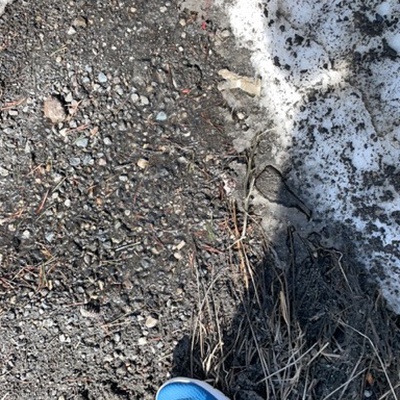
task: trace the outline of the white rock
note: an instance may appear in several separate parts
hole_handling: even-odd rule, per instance
[[[147,339],[146,337],[142,337],[138,339],[138,345],[142,346],[147,344]]]
[[[140,95],[140,101],[142,106],[144,106],[149,105],[150,101],[149,100],[146,96]]]
[[[152,316],[148,316],[150,317],[147,317],[145,324],[146,327],[150,329],[155,327],[158,323],[158,319],[152,317]]]
[[[98,81],[101,83],[106,83],[108,79],[106,75],[102,72],[101,71],[98,75]]]
[[[131,97],[131,101],[134,103],[137,103],[138,102],[140,98],[138,94],[136,93],[132,93],[130,97]]]
[[[0,176],[3,177],[7,177],[9,175],[9,171],[5,168],[4,167],[0,167]]]

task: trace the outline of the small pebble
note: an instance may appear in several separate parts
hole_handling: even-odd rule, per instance
[[[181,260],[183,258],[181,254],[177,252],[176,251],[173,255],[176,260]]]
[[[135,103],[137,103],[138,102],[140,98],[138,94],[136,93],[132,93],[130,97],[132,102]]]
[[[107,81],[107,76],[102,72],[101,71],[98,75],[98,81],[101,83],[106,83]]]
[[[76,28],[86,28],[87,26],[87,21],[85,17],[79,16],[73,22],[73,26]]]
[[[83,165],[92,165],[94,164],[94,160],[91,156],[87,154],[87,155],[84,156],[82,161]]]
[[[147,343],[147,338],[145,337],[141,337],[140,339],[139,337],[138,344],[138,345],[143,346],[141,345],[146,345]]]
[[[141,104],[143,106],[149,105],[150,104],[149,100],[146,96],[142,96],[141,94],[140,98]]]
[[[150,316],[146,319],[145,326],[150,329],[155,327],[158,323],[158,319],[154,318],[151,316]]]
[[[76,126],[78,126],[76,121],[75,120],[71,120],[69,123],[69,127],[70,129],[74,129],[78,127]]]
[[[123,122],[121,122],[118,126],[118,130],[122,132],[126,131],[127,129],[126,124]]]
[[[138,167],[142,169],[143,169],[147,168],[149,163],[148,160],[142,158],[137,161],[137,163]]]
[[[45,238],[47,242],[51,243],[53,241],[55,234],[52,232],[49,232],[45,233]]]
[[[78,147],[85,148],[88,146],[88,142],[89,142],[88,138],[82,137],[80,137],[75,143]]]
[[[0,176],[5,177],[7,177],[9,175],[9,171],[6,168],[0,167]]]
[[[126,374],[126,369],[124,367],[120,367],[116,369],[116,374],[120,376],[125,376]]]
[[[103,359],[103,362],[106,363],[108,362],[109,363],[113,361],[113,356],[110,354],[106,355]]]
[[[30,235],[30,231],[28,230],[24,230],[24,232],[22,234],[22,238],[25,239],[29,239],[31,234]]]
[[[116,93],[120,95],[121,97],[124,93],[123,89],[119,86],[115,88]]]
[[[161,111],[157,114],[156,119],[159,122],[163,122],[167,120],[167,114],[165,112]]]
[[[81,159],[77,157],[73,157],[75,158],[70,158],[69,161],[70,165],[74,167],[79,166],[81,162]]]
[[[70,91],[65,97],[65,99],[64,97],[65,102],[70,103],[72,103],[73,99],[72,93]]]

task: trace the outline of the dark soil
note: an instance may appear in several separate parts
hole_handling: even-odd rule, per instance
[[[254,173],[249,154],[235,152],[232,142],[239,132],[257,128],[248,126],[238,112],[259,113],[254,99],[235,93],[236,108],[217,89],[219,69],[229,67],[239,73],[251,75],[246,54],[237,48],[221,15],[206,7],[204,13],[192,11],[175,2],[87,1],[19,0],[9,7],[0,20],[0,369],[0,399],[152,399],[162,382],[176,374],[206,379],[236,399],[285,398],[379,399],[397,392],[399,335],[395,317],[387,311],[375,288],[339,250],[323,248],[316,237],[304,237],[294,229],[279,231],[272,242],[260,227],[256,208],[249,208],[244,199],[249,192],[249,179],[237,173],[243,169]],[[61,106],[59,121],[51,119],[43,106],[49,97]],[[285,187],[280,203],[295,192]],[[230,197],[229,185],[236,185],[236,197]]]

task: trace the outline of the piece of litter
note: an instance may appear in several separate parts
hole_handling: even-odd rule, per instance
[[[185,241],[182,240],[176,247],[176,249],[180,251],[186,244]]]
[[[148,160],[142,158],[137,161],[137,166],[142,169],[143,169],[147,168],[149,163]]]
[[[176,251],[173,255],[176,260],[180,260],[184,257],[179,253],[177,252]]]
[[[225,90],[240,89],[253,96],[259,96],[261,92],[261,80],[254,78],[242,76],[232,72],[227,69],[221,69],[218,73],[225,81],[218,84],[218,89],[221,91]]]

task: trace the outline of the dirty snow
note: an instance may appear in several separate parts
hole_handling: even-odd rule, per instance
[[[293,186],[299,188],[314,211],[314,218],[342,224],[358,238],[355,244],[359,250],[360,258],[373,273],[379,274],[382,290],[392,308],[400,314],[400,263],[399,259],[400,228],[400,171],[398,165],[400,152],[400,65],[399,61],[400,49],[400,6],[395,0],[370,2],[370,8],[365,7],[364,1],[272,0],[263,3],[258,0],[237,0],[228,9],[231,26],[240,43],[252,51],[252,63],[263,82],[261,102],[273,119],[276,129],[279,151],[274,160],[275,166],[286,171]]]
[[[2,15],[5,9],[5,6],[15,0],[0,0],[0,15]]]

